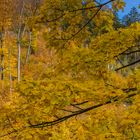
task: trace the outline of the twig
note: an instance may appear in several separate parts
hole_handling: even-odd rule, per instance
[[[128,67],[138,63],[140,62],[140,59],[138,59],[138,60],[128,64],[128,65],[123,66],[116,69],[115,70],[115,71],[119,71],[120,70]]]
[[[74,105],[81,105],[86,103],[90,101],[82,101],[84,102],[73,104]]]
[[[120,59],[119,59],[117,55],[117,60],[119,61],[122,66],[124,66],[124,65]]]
[[[82,110],[83,109],[74,104],[69,104],[72,106],[78,109]]]

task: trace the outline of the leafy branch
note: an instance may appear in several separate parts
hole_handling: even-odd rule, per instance
[[[102,4],[98,3],[98,5],[93,6],[89,7],[81,8],[68,11],[69,12],[75,12],[85,10],[89,10],[97,8],[101,8],[106,5],[116,0],[110,0]],[[95,2],[97,3],[96,0]]]
[[[33,124],[28,127],[33,128],[41,128],[49,126],[52,126],[64,121],[75,116],[79,115],[94,109],[101,107],[105,105],[111,104],[113,102],[111,101],[116,102],[120,100],[121,99],[117,97],[113,97],[112,99],[107,101],[103,103],[98,104],[84,109],[81,109],[72,113],[73,114],[68,115],[53,121],[48,122],[44,122],[37,124]],[[125,97],[125,99],[127,99],[137,95],[138,94],[134,93],[132,94],[131,94]]]
[[[83,30],[96,16],[102,8],[103,7],[108,4],[116,0],[110,0],[102,4],[99,4],[95,6],[82,8],[77,9],[69,11],[67,12],[75,12],[83,10],[88,10],[98,8],[97,10],[89,20],[75,33],[69,38],[65,39],[61,39],[64,40],[71,40],[73,38]],[[60,9],[57,8],[56,10],[58,10],[64,13],[61,14],[61,15],[53,19],[49,20],[45,20],[45,22],[55,22],[60,19],[64,17],[65,15],[64,11]],[[41,21],[43,21],[43,17],[42,16]]]
[[[82,109],[78,108],[80,109],[77,111],[75,111],[71,112],[71,114],[57,119],[53,121],[48,121],[36,124],[32,124],[30,120],[30,122],[28,126],[25,126],[17,130],[14,130],[5,134],[0,136],[0,137],[4,137],[10,135],[14,133],[17,133],[22,131],[27,128],[42,128],[50,126],[56,125],[69,119],[73,117],[87,112],[97,108],[103,107],[103,106],[111,104],[117,102],[122,99],[125,100],[126,100],[135,96],[139,94],[137,93],[133,93],[131,94],[130,94],[124,97],[125,96],[120,97],[116,97],[118,96],[112,98],[112,99],[107,101],[103,103],[98,104],[93,106],[87,107],[89,108]],[[133,88],[133,90],[126,89],[127,93],[131,91],[136,91],[136,88]],[[78,104],[77,105],[83,104],[88,102],[86,101]]]

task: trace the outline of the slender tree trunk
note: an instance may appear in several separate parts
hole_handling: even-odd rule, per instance
[[[19,32],[17,37],[18,57],[17,60],[18,60],[18,66],[17,66],[17,77],[18,77],[18,83],[20,81],[21,78],[20,78],[21,69],[20,69],[21,61],[20,58],[21,58],[21,42],[20,42],[20,31]],[[19,29],[20,30],[20,29]]]
[[[9,81],[10,87],[10,94],[12,94],[12,81],[11,68],[11,51],[9,47],[8,52],[8,63],[9,75],[9,79],[10,83]]]
[[[24,2],[23,0],[21,12],[20,14],[20,18],[18,30],[17,39],[18,55],[17,60],[18,61],[17,72],[18,82],[20,82],[21,78],[21,43],[22,29],[22,22],[23,18],[24,6]]]
[[[26,65],[29,61],[31,51],[32,39],[32,32],[30,30],[29,35],[29,44],[26,56],[26,63],[25,61]]]
[[[1,71],[1,80],[4,80],[4,50],[3,52],[4,43],[3,45],[4,32],[3,28],[2,28],[0,40],[1,52],[1,69],[0,67]]]

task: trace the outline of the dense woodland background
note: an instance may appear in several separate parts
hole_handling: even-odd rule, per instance
[[[102,0],[100,1],[90,0],[0,0],[0,139],[3,140],[140,140],[140,134],[140,64],[140,14],[134,6],[129,13],[120,20],[117,12],[124,9],[125,4],[123,0]]]

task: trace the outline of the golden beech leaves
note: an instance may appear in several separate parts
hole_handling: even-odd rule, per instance
[[[95,1],[88,1],[82,4],[81,0],[54,0],[36,1],[32,0],[19,2],[15,0],[17,3],[11,4],[10,9],[14,7],[14,11],[6,16],[1,16],[0,21],[4,27],[3,35],[0,39],[0,79],[0,140],[11,140],[15,139],[24,140],[110,140],[118,140],[129,139],[138,140],[140,137],[140,105],[139,101],[140,83],[140,78],[139,58],[133,56],[139,56],[140,23],[137,22],[128,27],[116,29],[115,31],[113,26],[114,18],[113,10],[123,9],[125,3],[121,0],[113,0],[102,3],[98,3]],[[17,82],[17,72],[20,65],[21,80]],[[112,9],[107,8],[107,4],[112,4]],[[10,15],[15,14],[15,21]],[[6,22],[2,22],[1,18],[5,18]],[[21,48],[17,49],[17,44],[20,44]],[[7,15],[6,11],[1,10]],[[21,37],[17,39],[18,34]],[[21,10],[21,14],[17,12]],[[136,52],[136,55],[131,54]],[[2,8],[6,8],[1,5]]]

